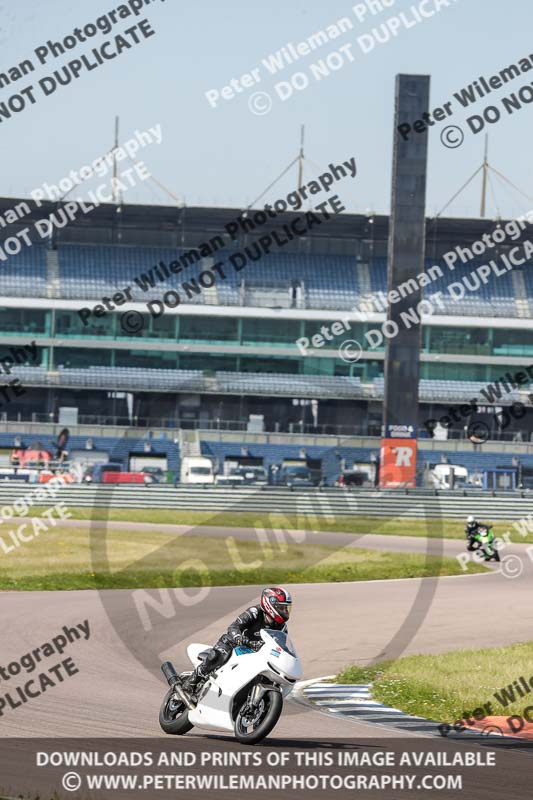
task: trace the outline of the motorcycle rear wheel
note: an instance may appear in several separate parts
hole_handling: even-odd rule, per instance
[[[244,713],[248,703],[248,697],[243,703],[237,715],[235,722],[235,737],[240,743],[247,744],[253,744],[258,742],[265,738],[272,730],[277,723],[281,714],[283,706],[283,698],[280,691],[272,690],[265,693],[259,704],[258,711],[251,720],[249,714]]]
[[[159,722],[160,726],[164,732],[170,735],[182,735],[191,730],[194,726],[189,722],[188,715],[188,709],[182,701],[175,698],[173,690],[169,689],[162,703],[159,714]]]

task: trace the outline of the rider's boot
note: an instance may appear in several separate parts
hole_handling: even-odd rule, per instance
[[[190,676],[181,681],[180,684],[175,687],[179,694],[190,709],[196,707],[197,703],[197,692],[202,678],[194,671]]]

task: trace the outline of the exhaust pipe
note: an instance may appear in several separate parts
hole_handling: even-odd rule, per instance
[[[180,698],[189,710],[194,710],[196,704],[181,687],[179,677],[173,665],[170,661],[166,661],[161,665],[161,669],[169,685]]]
[[[179,681],[179,677],[173,665],[170,661],[162,662],[161,669],[170,687],[173,687],[175,683]]]

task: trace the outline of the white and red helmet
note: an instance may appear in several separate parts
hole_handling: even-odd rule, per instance
[[[279,624],[286,622],[290,616],[292,604],[291,594],[285,589],[281,587],[270,587],[264,589],[261,596],[261,606],[266,615]]]

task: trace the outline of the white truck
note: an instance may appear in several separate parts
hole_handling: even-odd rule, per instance
[[[213,463],[209,458],[202,456],[186,456],[181,460],[180,478],[181,484],[214,484],[215,478]]]
[[[433,484],[434,488],[446,490],[454,488],[457,481],[466,482],[468,477],[468,470],[462,466],[451,464],[436,464],[429,474]]]

